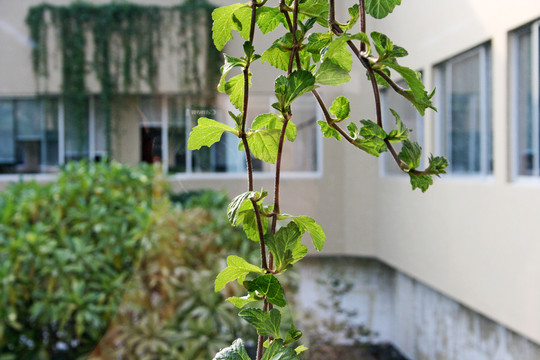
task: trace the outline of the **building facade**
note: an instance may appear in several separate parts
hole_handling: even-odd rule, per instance
[[[540,3],[536,0],[500,1],[476,0],[439,1],[405,0],[383,21],[368,20],[368,29],[381,32],[411,53],[402,62],[421,72],[427,88],[437,88],[435,102],[438,112],[428,111],[423,119],[389,92],[383,93],[384,103],[400,112],[427,154],[446,155],[452,163],[447,174],[425,193],[410,190],[409,178],[399,173],[385,155],[379,161],[345,144],[322,138],[312,124],[321,117],[310,97],[300,100],[297,124],[306,124],[295,145],[298,156],[287,158],[282,190],[282,207],[289,213],[310,215],[324,226],[328,239],[322,254],[304,266],[314,272],[326,256],[376,259],[394,280],[385,282],[388,291],[372,291],[358,283],[358,296],[369,293],[388,307],[374,310],[368,325],[415,359],[540,359],[540,232],[538,228],[540,193]],[[48,181],[59,164],[72,159],[110,157],[126,163],[162,161],[176,192],[204,187],[225,188],[232,196],[245,190],[244,164],[233,138],[205,153],[195,154],[186,150],[186,137],[196,118],[202,115],[227,121],[225,115],[231,108],[224,97],[217,96],[212,104],[195,102],[162,66],[159,75],[159,91],[127,92],[115,100],[121,112],[111,124],[115,131],[107,148],[107,132],[95,78],[89,80],[85,128],[88,136],[80,137],[67,119],[68,110],[59,97],[61,85],[57,75],[51,74],[48,98],[38,97],[38,88],[32,69],[31,44],[24,20],[29,8],[40,3],[36,0],[0,3],[0,45],[4,50],[0,55],[0,146],[0,181],[2,186],[23,176]],[[354,66],[351,74],[354,80],[342,87],[320,89],[327,103],[341,94],[352,100],[353,119],[375,118],[369,84],[360,66]],[[254,67],[252,114],[269,111],[275,71],[266,64]],[[272,188],[272,170],[261,165],[255,175],[256,187]],[[443,342],[470,349],[470,353],[451,350],[451,346],[427,349],[420,344]],[[380,270],[379,265],[355,267],[350,267],[364,272],[361,278]],[[338,17],[348,19],[347,7],[355,1],[339,2]],[[224,52],[239,55],[241,41],[231,42]],[[452,327],[452,317],[474,325]],[[486,340],[468,344],[458,339],[475,338]],[[155,1],[164,7],[176,3],[171,0]],[[54,0],[53,4],[69,4],[69,0]],[[411,310],[419,300],[424,309]],[[214,2],[219,5],[235,3],[229,0]],[[257,48],[271,43],[262,39]],[[494,327],[476,325],[486,321]]]

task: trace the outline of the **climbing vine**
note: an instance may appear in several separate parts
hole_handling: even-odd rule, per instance
[[[168,7],[120,2],[100,5],[78,2],[65,6],[43,4],[30,8],[26,20],[34,45],[32,53],[32,64],[39,90],[42,94],[48,92],[46,84],[50,77],[52,65],[51,56],[54,52],[50,50],[51,39],[55,39],[61,59],[61,92],[64,103],[77,126],[81,138],[85,136],[86,100],[91,91],[87,80],[94,77],[99,84],[99,93],[105,115],[107,152],[111,152],[111,132],[112,102],[115,94],[124,93],[155,92],[159,90],[160,59],[164,56],[177,61],[176,72],[178,86],[184,94],[194,97],[199,104],[206,105],[211,102],[215,94],[215,85],[219,76],[220,54],[212,44],[210,29],[213,6],[205,0],[186,0],[182,4]],[[205,71],[199,71],[203,63]]]

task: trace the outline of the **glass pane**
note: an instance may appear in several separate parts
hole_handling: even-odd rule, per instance
[[[74,106],[64,102],[64,112],[65,120],[64,124],[65,128],[65,153],[66,161],[74,160],[76,161],[88,157],[89,145],[88,141],[89,137],[88,108],[88,102],[86,102],[85,107],[82,111],[83,118],[78,118],[78,114],[82,109],[75,109]]]
[[[295,142],[285,141],[282,160],[282,171],[317,171],[317,138],[319,131],[317,121],[317,105],[311,94],[296,100],[292,106],[293,114],[292,120],[295,124],[297,129],[297,134]]]
[[[411,141],[418,141],[422,147],[423,145],[423,134],[422,119],[414,107],[402,96],[390,89],[385,89],[383,93],[383,101],[384,105],[383,118],[383,125],[387,132],[390,132],[391,130],[396,128],[395,118],[389,109],[392,109],[396,111],[407,128],[412,129],[410,136]],[[383,154],[383,164],[385,174],[400,175],[407,175],[399,169],[394,159],[388,151]],[[394,143],[393,145],[398,153],[401,151],[402,143]],[[408,88],[404,81],[399,81],[398,85],[404,88]],[[424,167],[422,163],[420,167]]]
[[[163,157],[162,140],[161,113],[161,98],[157,97],[142,97],[139,102],[139,110],[141,129],[141,161],[148,163],[162,162]]]
[[[44,123],[44,109],[43,102],[33,99],[31,100],[20,100],[15,102],[15,119],[17,131],[16,141],[16,152],[17,164],[14,169],[14,172],[23,173],[38,173],[41,171],[42,153],[42,142],[44,137],[44,133],[42,127]]]
[[[52,166],[54,167],[45,169],[53,171],[58,163],[59,158],[58,149],[58,100],[47,100],[45,103],[45,128],[44,165]]]
[[[480,101],[480,64],[478,52],[476,54],[453,63],[452,65],[451,94],[451,108],[450,131],[449,135],[450,139],[450,154],[452,171],[460,173],[480,172],[481,168],[481,150]]]
[[[519,170],[519,174],[524,175],[532,175],[533,169],[533,160],[535,151],[533,147],[532,90],[531,71],[531,33],[526,33],[518,36],[517,40],[518,44],[517,61],[517,102],[518,130],[519,151],[518,156]]]
[[[95,143],[94,141],[95,156],[95,160],[99,160],[107,154],[107,147],[106,140],[107,142],[106,133],[106,120],[103,103],[97,96],[94,101],[95,110],[94,123],[94,135]]]
[[[0,173],[4,172],[3,164],[13,164],[15,161],[15,131],[13,113],[13,101],[0,101]]]
[[[169,118],[168,145],[169,146],[168,153],[168,162],[169,166],[168,171],[172,173],[182,172],[186,171],[186,158],[187,154],[186,151],[187,147],[186,140],[186,127],[185,104],[181,97],[169,99]]]

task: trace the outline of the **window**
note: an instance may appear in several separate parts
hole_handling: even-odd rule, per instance
[[[384,89],[382,92],[382,99],[384,111],[383,114],[383,124],[386,131],[388,132],[396,127],[395,118],[389,109],[396,111],[407,128],[412,129],[410,136],[411,141],[417,141],[423,148],[423,119],[417,111],[408,100],[391,89]],[[397,165],[391,154],[388,151],[382,154],[381,162],[383,175],[406,175]],[[401,143],[392,144],[398,153],[401,151]],[[402,80],[397,82],[398,85],[405,88],[407,87],[405,81]],[[423,168],[423,158],[421,165]]]
[[[98,160],[108,156],[107,141],[111,142],[111,158],[121,162],[135,164],[141,162],[153,163],[159,161],[168,173],[206,173],[243,172],[246,166],[243,152],[238,150],[239,139],[228,132],[224,133],[221,141],[210,148],[204,147],[200,150],[193,152],[187,150],[187,142],[191,128],[196,125],[199,118],[204,116],[223,122],[231,121],[224,116],[225,112],[210,106],[193,106],[190,97],[169,95],[153,96],[119,96],[114,98],[110,134],[108,134],[103,105],[98,97],[90,96],[83,111],[86,115],[79,124],[74,115],[76,110],[56,98],[42,99],[32,98],[10,99],[0,99],[0,174],[55,172],[62,163],[84,159]],[[315,105],[311,98],[301,98],[295,104],[295,122],[297,126],[297,140],[293,143],[287,143],[282,165],[283,171],[314,171],[318,169],[320,137],[314,124],[316,116]],[[251,107],[253,112],[262,113],[270,111],[271,98],[261,96],[258,106]],[[254,164],[255,171],[272,171],[272,167],[255,159]]]
[[[540,48],[539,39],[540,21],[520,29],[513,33],[511,46],[512,62],[512,110],[514,122],[515,145],[517,149],[515,152],[514,173],[520,176],[540,176],[540,111],[539,107],[540,79]]]
[[[446,61],[435,68],[437,95],[435,106],[438,107],[437,119],[439,152],[444,154],[450,162],[449,171],[454,174],[473,175],[484,175],[491,174],[493,166],[492,144],[490,70],[490,49],[488,45],[483,45]]]

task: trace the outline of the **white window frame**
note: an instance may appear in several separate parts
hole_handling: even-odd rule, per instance
[[[435,78],[435,87],[440,89],[444,88],[444,92],[440,91],[436,92],[436,100],[435,104],[439,109],[435,116],[435,126],[436,134],[435,151],[445,156],[448,160],[450,164],[447,171],[450,176],[470,178],[493,177],[493,166],[489,167],[489,161],[494,162],[493,153],[493,146],[491,145],[493,141],[491,111],[491,68],[491,61],[488,60],[490,56],[491,47],[489,43],[486,43],[464,52],[449,59],[435,66],[434,70]],[[452,107],[451,95],[452,85],[452,67],[455,63],[477,55],[479,56],[480,68],[479,66],[480,90],[479,99],[480,107],[479,111],[480,133],[480,171],[476,172],[456,172],[452,171],[451,125]],[[444,66],[444,78],[441,70]],[[440,111],[441,107],[445,111]],[[491,151],[491,157],[488,155]],[[437,104],[444,104],[443,106]]]
[[[510,39],[510,50],[511,81],[510,85],[511,101],[511,111],[512,161],[511,170],[512,179],[518,181],[529,181],[540,182],[540,80],[540,20],[512,32]],[[520,174],[520,151],[519,136],[520,122],[518,106],[518,89],[519,85],[518,62],[518,56],[519,46],[518,37],[528,32],[531,36],[531,76],[532,118],[533,166],[532,175]]]

